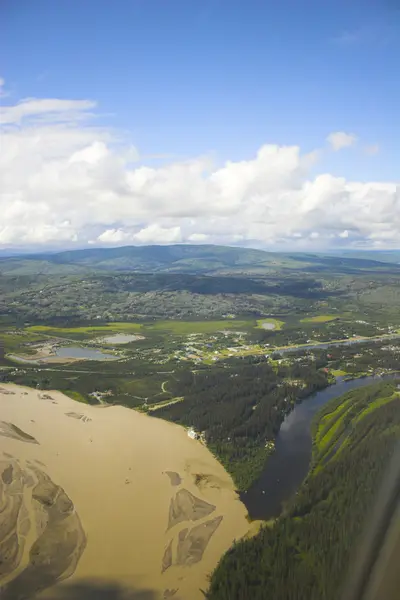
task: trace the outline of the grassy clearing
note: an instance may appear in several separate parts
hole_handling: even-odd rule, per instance
[[[117,381],[119,394],[131,395],[135,397],[144,399],[146,398],[151,402],[153,398],[155,403],[164,399],[171,398],[171,394],[164,390],[160,391],[162,383],[162,375],[153,374],[151,377],[136,378],[132,379],[128,377],[120,377]]]
[[[349,398],[340,403],[334,410],[324,415],[319,421],[317,430],[314,435],[315,443],[319,454],[329,445],[340,426],[351,405],[352,400]]]
[[[148,407],[148,411],[151,412],[157,411],[159,409],[163,407],[175,404],[184,400],[184,397],[176,397],[169,400],[165,400],[158,403],[157,404],[153,404]]]
[[[27,356],[34,355],[36,354],[36,349],[26,344],[37,342],[42,342],[46,340],[42,336],[33,334],[33,333],[28,334],[24,332],[18,333],[8,332],[6,333],[0,333],[0,339],[4,347],[6,355],[11,354]]]
[[[355,422],[357,423],[367,415],[380,407],[393,401],[400,397],[399,393],[395,392],[394,394],[388,397],[380,398],[370,403],[368,407],[359,414]]]
[[[337,419],[323,436],[317,441],[317,445],[319,454],[322,454],[331,444],[331,443],[341,426],[345,415],[347,411],[346,411]]]
[[[67,390],[63,390],[63,393],[72,399],[78,402],[87,404],[88,403],[85,397],[80,393],[76,391]]]
[[[336,370],[331,370],[331,373],[336,377],[343,377],[349,374],[347,372],[343,370],[338,369]]]
[[[67,336],[86,335],[92,336],[103,335],[113,333],[146,332],[166,332],[178,335],[183,335],[193,333],[214,333],[220,330],[247,330],[254,326],[254,321],[238,320],[230,320],[195,321],[164,320],[148,323],[116,322],[105,325],[64,328],[40,325],[27,327],[26,331],[30,332],[63,337]]]
[[[38,341],[40,340],[40,336],[26,335],[27,336],[9,333],[1,333],[0,338],[3,344],[6,351],[7,352],[17,351],[19,349],[26,343]],[[26,349],[28,352],[29,350],[27,347]]]
[[[285,322],[274,318],[269,318],[265,319],[258,319],[256,322],[256,326],[257,328],[266,329],[262,326],[265,324],[273,324],[274,326],[273,332],[274,331],[281,330],[285,324]]]
[[[119,332],[140,331],[143,327],[142,323],[115,322],[103,326],[73,327],[70,328],[66,327],[65,328],[39,325],[26,328],[27,332],[41,333],[49,335],[60,336],[68,334],[88,334],[92,335]]]
[[[227,320],[203,321],[190,321],[170,320],[158,321],[153,324],[144,326],[148,329],[154,331],[167,331],[177,335],[181,335],[193,333],[215,333],[216,331],[229,329],[234,330],[239,330],[248,329],[254,325],[252,321],[225,319]]]
[[[337,315],[317,315],[313,317],[307,317],[300,320],[301,323],[324,323],[332,321],[337,319],[340,317]]]
[[[332,411],[324,415],[320,422],[319,430],[323,428],[329,423],[335,419],[341,413],[343,409],[348,407],[351,401],[352,400],[348,399],[346,400],[345,400],[341,403]]]

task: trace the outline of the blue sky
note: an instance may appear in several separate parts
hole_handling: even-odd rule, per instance
[[[96,102],[95,126],[109,129],[140,151],[140,161],[152,166],[204,156],[211,157],[217,166],[229,161],[251,160],[262,145],[298,146],[303,153],[321,151],[318,160],[310,168],[310,176],[325,173],[357,182],[392,182],[399,179],[399,124],[400,78],[397,73],[400,51],[400,11],[392,0],[247,0],[86,0],[79,2],[40,0],[5,0],[0,7],[0,51],[2,58],[0,73],[5,82],[4,106],[16,105],[25,98],[78,100],[89,99]],[[333,132],[353,134],[357,140],[337,152],[328,150],[327,136]],[[118,216],[111,228],[120,228],[122,216]]]

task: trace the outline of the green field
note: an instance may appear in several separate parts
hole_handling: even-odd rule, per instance
[[[169,320],[163,320],[152,322],[137,323],[127,322],[114,322],[106,325],[74,327],[56,327],[39,325],[27,327],[25,331],[38,334],[42,333],[50,336],[61,337],[80,335],[93,336],[104,335],[113,333],[132,332],[156,332],[160,333],[165,332],[171,333],[175,335],[187,335],[193,333],[212,333],[223,330],[248,330],[255,327],[255,321],[251,320],[241,320],[228,319],[224,320],[201,320],[197,321]]]
[[[32,355],[36,353],[36,349],[28,344],[38,343],[46,340],[39,334],[32,332],[19,331],[21,332],[10,331],[6,332],[0,332],[0,339],[6,354],[22,353],[25,355]]]
[[[357,422],[366,417],[370,413],[384,405],[389,403],[395,400],[398,400],[400,396],[399,392],[394,392],[391,396],[387,397],[380,398],[370,403],[368,407],[361,412],[357,418],[356,422]]]
[[[146,324],[144,329],[152,331],[167,331],[177,335],[183,335],[193,333],[213,333],[222,330],[245,330],[254,327],[254,321],[227,319],[225,320],[214,320],[192,321],[168,320],[158,321],[153,324]]]
[[[335,439],[341,426],[347,411],[345,411],[336,419],[328,429],[324,435],[317,440],[318,452],[322,455],[327,448],[331,446],[333,438]]]
[[[7,332],[5,333],[0,333],[0,337],[3,344],[7,351],[11,352],[16,351],[20,348],[22,344],[31,343],[39,341],[42,339],[39,335],[20,333]],[[29,348],[26,348],[26,351],[29,352]]]
[[[41,333],[49,335],[60,336],[67,334],[91,334],[89,335],[105,334],[123,332],[138,331],[142,329],[143,324],[139,323],[121,322],[115,322],[105,325],[98,326],[66,327],[56,327],[40,325],[32,326],[26,328],[24,331],[36,333]]]
[[[311,317],[307,317],[300,320],[301,323],[326,323],[337,319],[340,317],[337,315],[318,315]]]
[[[351,407],[351,399],[347,396],[343,396],[339,404],[335,406],[331,403],[332,408],[331,412],[325,413],[322,417],[317,417],[318,421],[318,426],[316,430],[314,430],[314,456],[320,458],[331,445],[333,440],[337,437],[339,431],[343,424],[344,417],[345,417]]]
[[[78,402],[85,403],[87,404],[88,403],[86,398],[83,395],[76,391],[67,390],[63,390],[63,393],[68,396],[72,399]]]

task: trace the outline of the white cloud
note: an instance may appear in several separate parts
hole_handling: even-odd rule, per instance
[[[357,138],[354,134],[342,132],[333,132],[327,136],[327,140],[330,145],[333,151],[337,151],[343,148],[352,146],[357,142]]]
[[[182,238],[181,231],[179,226],[171,227],[163,227],[156,224],[152,224],[140,230],[134,237],[134,239],[142,243],[174,243],[181,242]]]
[[[119,244],[120,242],[124,242],[129,240],[129,234],[120,229],[107,229],[101,234],[97,237],[97,241],[102,243],[109,244]]]
[[[1,124],[19,124],[22,120],[37,117],[44,118],[53,121],[60,121],[71,120],[73,116],[78,120],[86,110],[96,107],[96,103],[89,100],[72,100],[27,98],[17,103],[19,104],[2,107],[1,114]]]
[[[198,243],[204,242],[208,240],[209,238],[210,237],[206,234],[200,233],[194,233],[188,236],[188,240],[189,242]]]
[[[304,154],[298,146],[263,145],[254,156],[242,161],[230,161],[216,167],[210,157],[202,156],[189,160],[164,163],[158,167],[144,165],[136,149],[110,130],[94,126],[85,120],[95,104],[91,101],[47,100],[26,100],[3,109],[6,124],[2,128],[0,162],[0,245],[81,246],[89,242],[99,245],[201,242],[263,246],[323,247],[337,243],[400,245],[400,192],[397,183],[354,182],[325,173],[314,176],[318,152]],[[354,142],[352,134],[336,133],[329,136],[331,145],[337,149]]]

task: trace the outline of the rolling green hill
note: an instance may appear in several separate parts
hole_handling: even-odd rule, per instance
[[[344,250],[340,252],[333,252],[332,254],[337,256],[341,256],[347,258],[356,258],[369,259],[382,262],[400,264],[400,250],[358,250],[360,251],[352,250]]]
[[[1,258],[0,263],[0,273],[18,275],[47,274],[77,274],[90,271],[120,271],[180,273],[227,274],[231,273],[260,275],[288,269],[317,272],[330,270],[351,273],[366,270],[382,271],[389,270],[400,271],[400,265],[371,259],[368,255],[364,258],[354,257],[329,256],[301,253],[277,253],[245,248],[208,245],[181,245],[155,246],[130,246],[115,248],[96,248]]]

